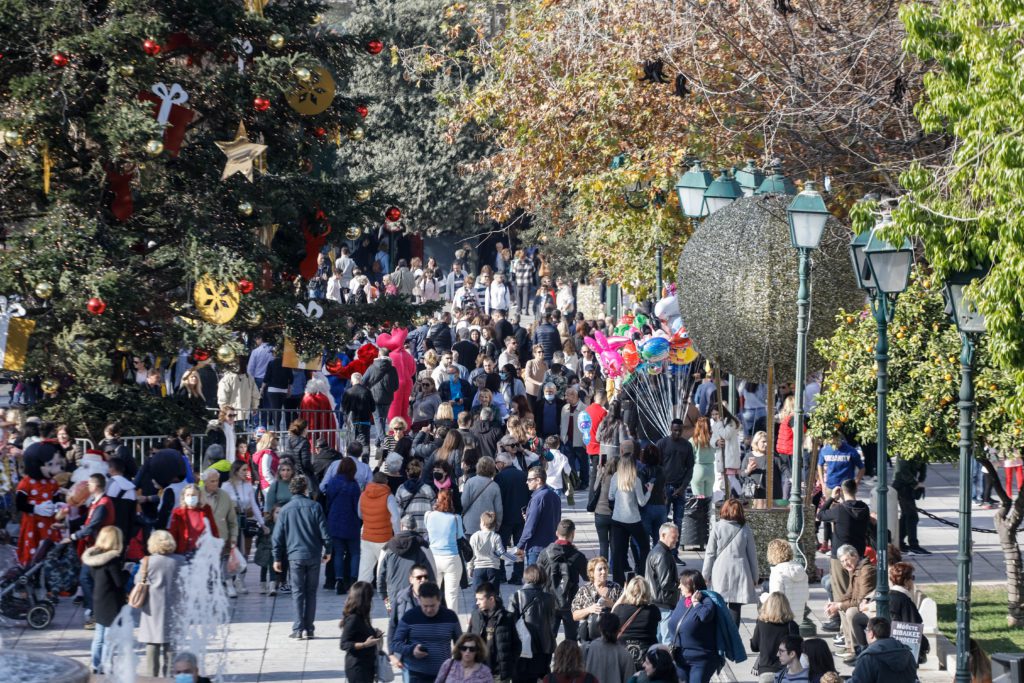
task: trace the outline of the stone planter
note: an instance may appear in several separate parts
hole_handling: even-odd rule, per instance
[[[89,669],[81,663],[67,658],[47,654],[27,652],[8,652],[0,652],[0,672],[3,672],[3,680],[21,683],[88,683],[90,679]]]
[[[744,511],[747,524],[751,527],[755,537],[761,579],[768,579],[770,568],[766,558],[769,541],[777,538],[787,540],[787,530],[789,514],[789,507],[774,507],[770,509],[757,509],[748,506]],[[814,583],[820,580],[814,561],[817,546],[814,534],[814,508],[808,504],[805,508],[805,521],[801,547],[808,561],[808,577],[810,582]]]

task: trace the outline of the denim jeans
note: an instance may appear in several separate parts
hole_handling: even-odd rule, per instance
[[[91,666],[94,671],[101,671],[109,656],[109,645],[106,641],[108,627],[96,622],[94,634],[91,646]]]
[[[506,548],[510,548],[514,549],[520,538],[523,532],[525,523],[521,516],[515,515],[513,519],[507,525],[503,523],[500,533],[502,541]],[[511,582],[521,582],[525,566],[523,562],[514,562],[511,578],[507,579]],[[501,580],[504,581],[504,560],[502,560],[502,571]]]
[[[360,539],[344,539],[332,536],[334,576],[336,581],[349,580],[355,580],[358,576],[360,557]]]
[[[93,596],[94,582],[92,574],[89,567],[83,564],[80,572],[79,581],[83,596],[83,608],[87,615],[91,615],[93,604]]]
[[[496,587],[500,585],[499,578],[500,569],[491,568],[481,568],[479,569],[474,569],[472,573],[472,589],[475,593],[476,590],[482,583],[487,582]]]
[[[984,476],[985,472],[980,462],[976,458],[972,462],[972,499],[977,502],[982,502],[984,487]]]
[[[748,436],[752,436],[756,427],[758,419],[766,418],[767,414],[766,408],[762,407],[763,408],[757,408],[745,409],[741,415],[745,432]]]
[[[570,467],[576,470],[579,481],[579,491],[586,492],[589,487],[590,475],[590,463],[589,458],[586,452],[586,447],[572,447],[569,451]]]
[[[658,542],[660,526],[667,520],[667,505],[649,504],[641,508],[641,522],[651,540],[652,545]]]
[[[293,624],[292,631],[306,631],[308,635],[315,630],[315,620],[320,560],[294,560],[289,562],[289,570],[291,577],[291,590],[296,613],[296,618]]]
[[[682,522],[685,514],[686,495],[687,483],[678,485],[666,484],[666,496],[668,512],[667,516],[676,526],[681,531]],[[678,551],[679,541],[673,549],[674,552]],[[675,495],[679,492],[678,496]]]
[[[539,556],[544,549],[543,547],[535,547],[526,548],[525,555],[525,562],[526,566],[533,565],[537,563]]]

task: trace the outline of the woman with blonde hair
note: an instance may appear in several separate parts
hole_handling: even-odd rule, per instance
[[[635,576],[626,585],[612,609],[612,613],[619,618],[621,624],[619,638],[619,642],[626,646],[633,658],[635,667],[639,670],[642,665],[642,657],[649,647],[657,643],[657,631],[661,616],[660,609],[652,603],[652,594],[647,580],[642,576]]]
[[[204,410],[206,406],[206,400],[202,388],[201,378],[198,372],[195,368],[190,368],[182,375],[179,387],[175,395],[179,404],[199,410]]]
[[[611,544],[612,567],[615,580],[621,584],[625,581],[626,554],[630,544],[630,538],[635,541],[640,551],[637,560],[637,570],[645,566],[650,547],[649,539],[641,520],[641,508],[648,503],[653,484],[649,483],[645,486],[638,474],[635,461],[632,456],[621,456],[617,469],[610,482],[608,497],[614,504],[612,511]]]
[[[256,451],[252,458],[252,462],[257,475],[256,479],[262,493],[266,494],[267,490],[276,479],[280,459],[277,453],[278,439],[276,433],[267,430],[259,439],[256,446]]]
[[[710,422],[707,417],[700,417],[696,422],[693,435],[689,440],[694,452],[694,468],[690,486],[695,496],[699,498],[708,498],[712,496],[715,476],[714,466],[716,449],[711,445],[711,431]]]
[[[794,395],[788,395],[784,400],[778,416],[779,428],[774,458],[775,475],[775,481],[781,482],[782,498],[789,498],[791,490],[792,464],[794,449],[793,416],[795,405]]]
[[[580,639],[584,642],[598,638],[597,618],[603,612],[610,610],[622,594],[622,587],[610,579],[609,562],[601,555],[588,560],[587,573],[588,582],[582,585],[573,599],[571,607],[573,619],[578,622],[583,622],[580,626]]]
[[[417,373],[417,381],[424,381],[429,380],[434,384],[436,390],[437,384],[433,379],[434,372],[438,366],[440,361],[438,354],[434,349],[428,349],[422,358],[425,368]]]
[[[563,364],[579,376],[581,372],[579,368],[580,364],[580,359],[574,339],[569,337],[563,341],[562,348],[564,359]]]
[[[776,673],[784,668],[778,657],[778,648],[787,636],[799,636],[799,630],[788,600],[782,592],[772,592],[762,606],[750,642],[751,651],[759,653],[754,672],[759,678],[759,683],[773,683]]]
[[[176,544],[172,535],[166,530],[153,530],[147,542],[148,557],[144,558],[137,580],[145,579],[149,586],[146,601],[140,610],[140,620],[137,641],[145,644],[146,655],[144,669],[145,675],[155,678],[167,677],[172,655],[171,648],[172,609],[178,600],[176,580],[178,571],[184,560],[182,556],[175,554]]]
[[[128,576],[123,567],[123,559],[124,540],[121,530],[116,526],[108,526],[101,529],[92,548],[87,549],[82,556],[82,564],[88,567],[93,584],[92,598],[93,618],[95,622],[95,629],[91,649],[91,667],[94,674],[104,673],[104,664],[110,660],[110,643],[106,640],[107,631],[114,623],[126,601],[126,588]]]

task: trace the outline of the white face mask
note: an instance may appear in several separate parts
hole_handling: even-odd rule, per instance
[[[190,507],[197,507],[199,500],[198,496],[191,495],[193,496],[186,496],[184,499],[186,505]]]
[[[546,400],[551,401],[555,400],[555,394],[551,393],[547,393],[545,392],[544,396]]]

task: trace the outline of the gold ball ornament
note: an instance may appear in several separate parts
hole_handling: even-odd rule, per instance
[[[239,215],[246,217],[252,216],[254,209],[251,203],[247,202],[240,202],[237,208]]]
[[[846,324],[851,324],[855,321],[854,320],[853,316],[846,316],[845,319]]]
[[[115,346],[115,350],[120,353],[129,353],[131,350],[131,345],[126,341],[122,339],[117,341]]]
[[[41,299],[46,300],[50,298],[54,291],[54,287],[52,283],[45,281],[37,283],[34,289],[34,291],[37,297]]]
[[[368,201],[372,195],[372,191],[369,189],[361,189],[356,194],[357,201],[362,202]]]
[[[134,66],[130,64],[124,64],[119,67],[118,70],[121,76],[126,77],[131,77],[134,73]]]
[[[304,67],[298,67],[294,70],[294,74],[297,80],[304,83],[310,81],[312,77],[312,74],[310,70]]]
[[[42,381],[40,386],[42,390],[45,394],[53,394],[57,393],[60,388],[60,383],[56,380],[52,378],[47,378]]]
[[[925,435],[927,436],[931,436],[933,432],[933,429],[931,425],[926,425],[923,430]]]
[[[944,379],[947,383],[948,382],[952,381],[953,378],[951,374],[948,373],[944,375]]]
[[[362,128],[356,128],[348,132],[348,138],[352,141],[357,142],[361,141],[365,138],[365,134]]]
[[[193,300],[197,310],[202,318],[208,322],[216,324],[223,324],[232,320],[237,315],[239,304],[239,295],[236,282],[217,282],[211,275],[207,274],[198,279],[193,294]]]
[[[216,357],[218,361],[225,364],[234,362],[237,356],[233,348],[229,345],[221,345],[216,352]]]
[[[321,24],[323,21],[323,17],[320,13],[316,13],[310,20],[310,24],[315,26]]]
[[[998,388],[996,384],[990,384],[989,386],[989,390],[993,392],[995,392],[997,389]]]
[[[346,238],[350,240],[355,240],[359,238],[362,233],[362,229],[356,226],[352,226],[346,230]]]
[[[3,135],[6,144],[13,147],[22,145],[22,135],[16,130],[6,130]]]
[[[249,325],[254,327],[260,325],[263,320],[263,314],[259,311],[253,311],[248,314],[246,319]]]
[[[160,156],[164,150],[164,146],[161,140],[152,139],[147,142],[145,148],[147,153],[152,157]]]
[[[278,50],[284,47],[285,43],[285,38],[282,34],[278,33],[274,33],[269,36],[268,41],[269,46],[273,49]]]

